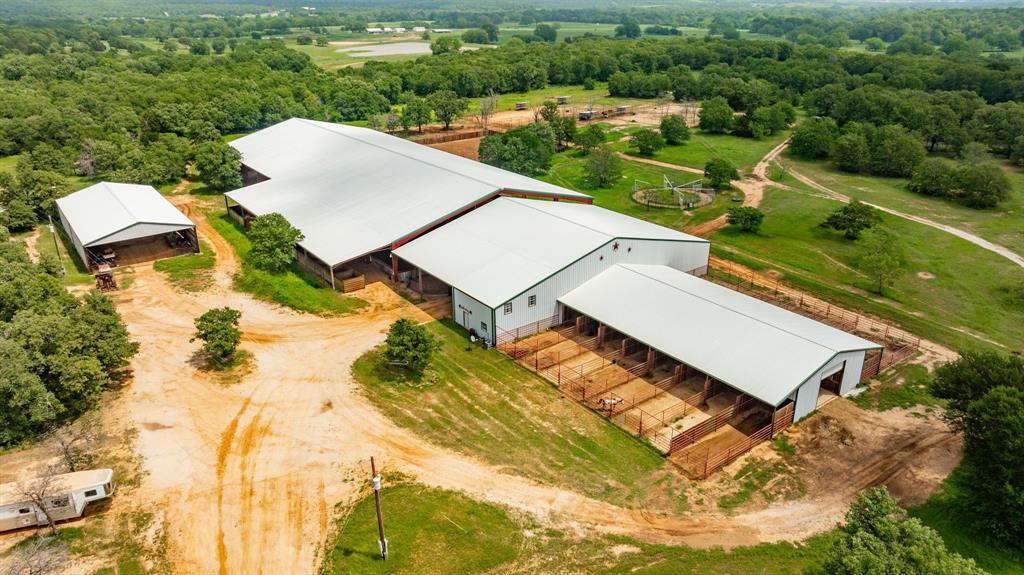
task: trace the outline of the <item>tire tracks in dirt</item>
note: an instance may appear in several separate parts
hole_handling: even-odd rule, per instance
[[[540,484],[469,457],[429,443],[391,421],[372,406],[351,378],[350,366],[363,353],[383,341],[389,323],[400,316],[427,322],[432,318],[381,284],[369,284],[362,295],[372,303],[372,310],[358,315],[328,318],[296,313],[230,290],[227,283],[200,294],[177,293],[151,266],[138,266],[134,284],[114,296],[131,334],[142,345],[132,364],[135,376],[126,399],[128,412],[139,431],[135,444],[147,470],[143,492],[152,495],[147,507],[163,509],[170,559],[179,573],[315,573],[330,522],[330,508],[339,503],[351,503],[363,494],[370,455],[377,456],[384,470],[404,472],[426,485],[464,491],[471,496],[527,512],[549,525],[628,536],[657,543],[730,548],[769,540],[758,520],[711,513],[677,518],[622,508],[559,487]],[[193,318],[207,309],[227,305],[242,311],[243,348],[256,358],[252,371],[240,384],[224,385],[196,370],[189,361],[197,346],[189,343]],[[216,252],[218,262],[230,261],[226,245],[197,210],[191,212],[203,236]],[[797,526],[780,538],[802,539],[806,532]],[[191,207],[194,200],[176,195],[178,205]],[[781,527],[791,526],[800,517],[792,516]]]

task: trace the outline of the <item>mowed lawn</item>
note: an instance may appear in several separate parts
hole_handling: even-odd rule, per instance
[[[586,173],[586,158],[573,151],[557,154],[550,171],[539,179],[593,196],[598,206],[680,230],[687,226],[702,223],[724,214],[733,203],[730,199],[732,192],[719,194],[714,203],[694,210],[688,213],[680,209],[666,208],[649,208],[633,200],[632,195],[634,185],[664,189],[663,180],[666,176],[675,183],[683,183],[701,179],[698,174],[624,160],[622,176],[611,188],[595,188],[586,183],[584,177]]]
[[[246,262],[246,256],[251,248],[251,244],[242,227],[229,217],[225,210],[209,210],[206,215],[212,227],[231,244],[242,263],[241,268],[234,276],[234,287],[240,291],[249,293],[259,299],[274,302],[299,311],[323,315],[337,315],[355,312],[366,306],[366,302],[357,298],[343,295],[323,285],[293,263],[289,269],[280,274],[272,274],[257,268]]]
[[[460,493],[426,487],[396,478],[385,477],[382,498],[390,554],[386,562],[379,559],[373,495],[369,492],[350,509],[343,510],[334,538],[327,542],[323,572],[327,575],[358,574],[427,573],[433,575],[465,575],[481,573],[523,574],[548,573],[591,573],[669,575],[719,573],[725,575],[777,575],[798,573],[821,558],[831,539],[829,535],[816,537],[799,545],[785,543],[735,549],[727,553],[720,550],[698,550],[683,546],[650,545],[627,538],[588,533],[584,536],[537,524],[532,518],[495,505],[474,500]]]
[[[383,365],[378,351],[370,351],[354,364],[353,373],[372,403],[393,420],[422,438],[505,468],[510,472],[619,505],[673,513],[685,513],[690,482],[670,468],[666,460],[648,446],[558,392],[557,388],[495,351],[469,345],[464,330],[447,321],[428,324],[430,330],[444,345],[421,380],[413,381]]]
[[[791,133],[787,130],[759,140],[726,134],[713,134],[691,128],[691,139],[682,145],[665,147],[654,155],[652,159],[677,165],[703,169],[707,161],[713,158],[723,157],[729,160],[742,172],[751,170],[765,155],[788,138]],[[632,154],[637,153],[630,146],[627,140],[613,143],[613,149]]]
[[[1014,189],[1009,199],[993,209],[981,210],[965,207],[948,200],[914,193],[907,189],[908,178],[890,178],[840,172],[830,162],[800,160],[787,153],[783,162],[802,174],[835,191],[861,200],[930,219],[968,231],[995,243],[1002,245],[1020,254],[1024,254],[1024,171],[1001,161]]]
[[[882,225],[896,236],[903,251],[906,271],[883,298],[869,292],[873,283],[858,267],[863,248],[859,243],[843,239],[840,234],[822,228],[818,225],[841,204],[802,187],[788,192],[770,187],[761,206],[766,216],[761,232],[755,235],[727,227],[711,236],[720,253],[762,269],[774,269],[784,274],[785,280],[821,292],[838,303],[851,303],[867,311],[894,318],[924,337],[932,337],[952,345],[967,344],[984,347],[986,338],[1012,348],[1024,346],[1024,307],[1015,300],[1013,290],[1024,284],[1024,270],[1001,257],[947,233],[893,216],[884,215]]]

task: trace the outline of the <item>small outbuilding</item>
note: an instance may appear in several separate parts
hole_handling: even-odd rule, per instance
[[[56,201],[61,223],[79,256],[91,271],[102,265],[112,266],[133,264],[180,255],[200,252],[194,223],[151,186],[121,183],[101,182],[70,194]]]

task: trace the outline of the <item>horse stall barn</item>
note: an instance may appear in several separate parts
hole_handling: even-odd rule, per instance
[[[620,263],[641,263],[665,265],[682,272],[700,275],[705,272],[709,253],[709,241],[592,205],[513,198],[499,198],[396,249],[394,254],[402,264],[408,263],[416,269],[417,277],[427,274],[452,287],[452,318],[471,333],[493,345],[506,334],[516,332],[520,338],[530,330],[542,330],[561,321],[562,306],[558,298],[611,266]]]
[[[366,128],[293,118],[235,140],[229,144],[241,152],[244,187],[225,194],[227,213],[245,226],[255,217],[277,212],[303,233],[304,238],[296,247],[297,263],[326,284],[344,292],[361,287],[362,271],[369,265],[386,272],[394,280],[410,279],[410,270],[402,270],[390,254],[393,249],[500,196],[531,197],[554,201],[592,203],[590,196]]]
[[[58,199],[56,203],[62,225],[80,258],[92,272],[103,266],[119,266],[136,264],[174,256],[200,252],[194,223],[151,186],[120,183],[101,182]]]

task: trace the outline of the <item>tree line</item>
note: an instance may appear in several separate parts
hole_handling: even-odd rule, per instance
[[[36,264],[29,259],[23,243],[10,240],[8,230],[0,225],[0,420],[0,447],[10,446],[76,417],[99,403],[103,392],[123,379],[129,361],[137,350],[111,300],[96,290],[79,298],[70,294],[61,283],[61,265],[55,258],[43,256]]]

